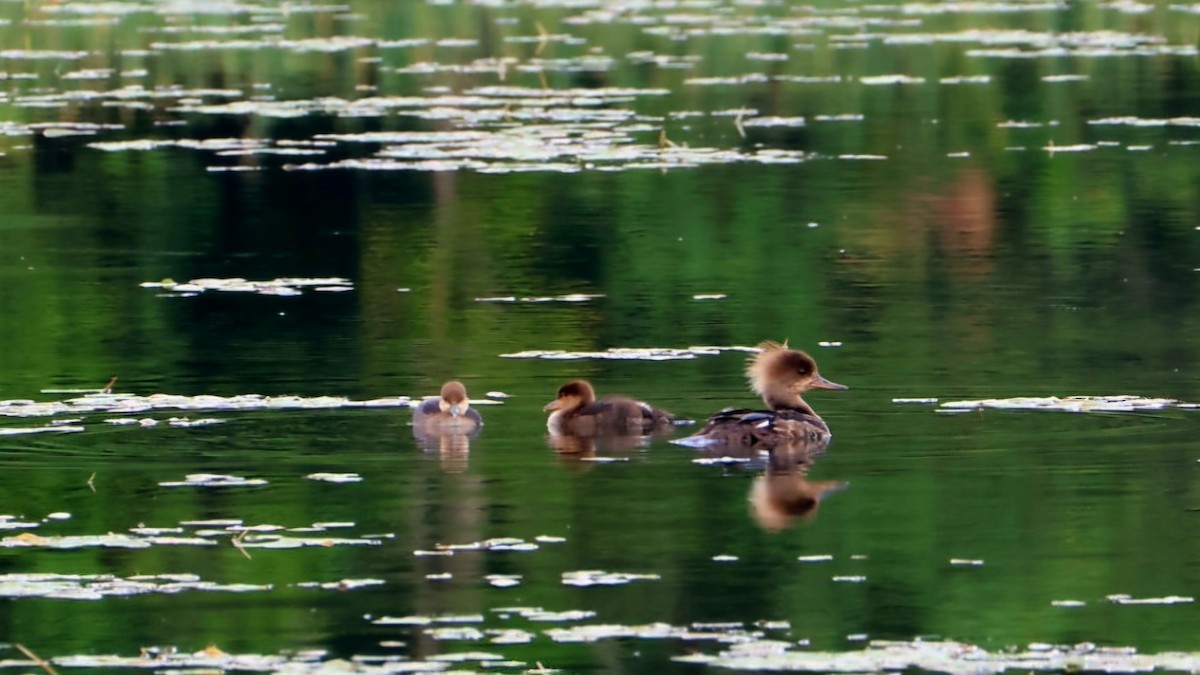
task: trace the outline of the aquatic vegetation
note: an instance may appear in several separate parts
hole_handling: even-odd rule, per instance
[[[938,412],[958,412],[977,409],[1028,410],[1044,410],[1083,413],[1094,412],[1110,413],[1115,412],[1131,412],[1147,410],[1160,410],[1168,408],[1178,408],[1191,409],[1198,405],[1167,398],[1149,398],[1131,395],[1114,395],[1110,396],[1032,397],[954,401],[942,402]],[[928,400],[931,404],[937,400]]]
[[[64,574],[42,573],[22,574],[0,574],[0,597],[13,598],[35,597],[74,600],[100,600],[107,597],[155,594],[174,594],[187,591],[228,592],[236,593],[270,591],[273,585],[235,584],[222,584],[204,581],[195,574],[174,574],[140,575],[124,578],[107,574]]]
[[[0,540],[0,548],[34,548],[57,549],[104,548],[142,549],[154,546],[208,546],[216,544],[211,541],[194,537],[150,536],[143,537],[121,534],[46,536],[27,532]]]
[[[177,297],[192,297],[206,291],[245,292],[263,295],[288,296],[301,294],[303,288],[310,288],[315,291],[334,292],[348,291],[353,289],[353,283],[345,278],[332,277],[330,278],[279,278],[267,281],[251,281],[241,278],[218,279],[212,278],[201,278],[182,283],[166,280],[158,282],[145,282],[139,285],[145,288],[161,289],[169,295]]]
[[[695,346],[686,348],[611,348],[602,352],[577,352],[557,350],[529,350],[520,352],[501,354],[501,358],[564,360],[593,359],[618,360],[648,360],[655,361],[693,359],[702,356],[714,356],[726,351],[756,352],[758,348],[735,346]]]
[[[1151,598],[1135,598],[1126,594],[1116,594],[1105,597],[1109,602],[1121,605],[1161,605],[1190,604],[1195,602],[1195,598],[1188,596],[1171,596]]]
[[[163,487],[251,487],[267,485],[267,481],[262,479],[249,479],[237,476],[217,474],[188,474],[184,481],[176,481],[160,482],[159,485]]]
[[[549,629],[543,633],[554,642],[571,643],[589,643],[603,640],[632,638],[656,640],[670,639],[692,641],[714,641],[720,643],[742,643],[753,642],[757,639],[753,632],[746,630],[741,623],[725,624],[699,624],[693,627],[675,626],[664,622],[640,625],[600,624],[588,624],[559,629]],[[786,645],[792,643],[780,643]]]
[[[496,303],[535,303],[558,302],[577,303],[590,301],[594,299],[603,298],[604,294],[589,294],[575,293],[557,296],[544,296],[526,297],[508,296],[486,297],[479,297],[475,298],[475,302]]]
[[[480,614],[467,614],[461,615],[448,614],[436,616],[415,616],[393,617],[387,616],[371,619],[371,623],[378,625],[406,625],[425,626],[438,623],[451,624],[484,623],[484,616]]]
[[[621,585],[640,580],[657,580],[661,577],[656,574],[624,573],[620,572],[608,572],[597,570],[563,572],[561,581],[564,585],[584,587],[589,586],[602,586]]]
[[[309,474],[305,477],[311,480],[334,483],[349,483],[360,482],[364,479],[357,473],[331,473],[321,472],[317,473]]]
[[[96,420],[108,425],[121,426],[189,428],[206,427],[223,423],[228,420],[216,418],[169,417],[165,419],[129,416],[163,410],[245,411],[250,410],[316,410],[320,409],[409,407],[414,400],[406,396],[358,401],[342,397],[267,396],[250,394],[232,396],[151,394],[147,396],[91,390],[80,396],[52,401],[36,401],[29,399],[13,399],[0,401],[0,417],[26,418],[67,416],[65,419],[56,419],[41,427],[0,427],[0,436],[42,433],[74,433],[87,431],[85,415],[120,415]],[[500,400],[483,399],[473,402],[480,404],[501,404]]]
[[[978,646],[950,641],[891,642],[877,640],[860,650],[843,652],[797,651],[790,644],[767,641],[736,644],[716,655],[696,654],[674,658],[679,662],[700,664],[735,670],[778,670],[850,673],[896,671],[915,669],[958,675],[998,674],[1006,671],[1059,672],[1097,671],[1115,673],[1133,673],[1151,670],[1194,671],[1200,664],[1200,653],[1140,654],[1129,648],[1101,647],[1088,643],[1071,646],[1032,644],[1024,651],[989,651]]]
[[[0,427],[0,436],[22,435],[44,433],[75,433],[85,431],[85,427],[79,425],[69,424],[55,424],[51,423],[40,427]]]

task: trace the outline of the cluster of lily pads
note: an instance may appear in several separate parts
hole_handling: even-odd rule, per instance
[[[648,360],[653,361],[694,359],[700,356],[715,356],[727,351],[747,352],[751,353],[758,352],[757,348],[738,346],[694,346],[686,348],[612,348],[602,351],[530,350],[501,354],[501,358],[525,359],[568,360],[591,359],[616,360]]]
[[[494,4],[499,50],[473,37],[442,35],[397,38],[353,34],[362,18],[350,5],[316,3],[268,4],[229,0],[220,2],[71,2],[43,4],[23,22],[41,28],[118,25],[137,20],[151,38],[142,48],[123,50],[119,64],[87,49],[0,49],[0,64],[64,63],[57,88],[40,81],[39,72],[0,71],[0,80],[43,84],[27,91],[0,92],[0,100],[18,108],[70,111],[81,103],[151,113],[163,127],[184,124],[195,116],[237,116],[271,119],[307,117],[396,120],[395,131],[316,133],[310,138],[274,139],[269,136],[215,139],[162,138],[110,139],[124,129],[123,124],[80,122],[71,114],[58,121],[0,121],[0,135],[105,136],[90,146],[105,152],[199,150],[238,162],[213,162],[211,171],[258,171],[265,165],[245,159],[275,156],[290,170],[540,172],[619,171],[631,169],[677,169],[717,163],[797,163],[817,158],[764,137],[742,144],[748,130],[804,127],[811,123],[864,121],[863,113],[851,110],[811,116],[761,114],[756,110],[679,109],[674,94],[705,86],[950,86],[991,83],[990,76],[967,73],[931,79],[915,73],[878,73],[849,78],[837,73],[783,72],[794,50],[808,50],[822,44],[834,49],[946,44],[961,45],[968,60],[1197,56],[1195,44],[1173,44],[1157,33],[1113,30],[1057,31],[999,26],[936,31],[929,26],[938,15],[1002,17],[1017,14],[1039,17],[1067,11],[1065,2],[914,2],[838,7],[795,6],[784,12],[765,13],[720,0],[684,3],[611,3],[570,0],[524,0]],[[387,84],[360,84],[357,97],[282,98],[268,82],[242,88],[197,88],[146,84],[154,59],[177,53],[349,54],[384,81],[400,80],[425,94],[392,95]],[[747,71],[729,74],[704,58],[704,49],[677,49],[679,43],[770,35],[791,42],[786,49],[746,51]],[[671,86],[551,86],[546,74],[608,74],[627,66],[689,71],[686,78],[661,78]],[[657,48],[611,53],[587,36],[594,25],[637,32]],[[316,35],[297,30],[303,18],[314,14],[332,17],[348,28],[338,34]],[[683,125],[697,118],[719,123],[724,117],[737,133],[705,139]],[[529,25],[520,15],[521,7],[562,12],[557,26]],[[1121,0],[1098,4],[1100,10],[1137,15],[1156,8],[1143,2]],[[1193,5],[1171,4],[1165,10],[1188,18],[1196,13]],[[1081,75],[1043,77],[1045,82],[1070,82]],[[878,158],[882,155],[838,154],[831,159]],[[204,16],[209,22],[183,23],[185,16]]]
[[[143,282],[140,287],[160,289],[167,295],[181,297],[193,297],[207,291],[250,293],[261,295],[288,296],[301,295],[305,287],[320,292],[343,292],[353,290],[353,283],[347,279],[336,277],[329,278],[278,278],[267,281],[251,281],[241,278],[200,278],[180,283],[170,279],[157,282]]]
[[[1186,652],[1143,654],[1125,647],[1103,647],[1088,643],[1073,645],[1030,644],[1023,649],[990,651],[977,645],[948,641],[870,641],[863,649],[841,652],[805,651],[789,641],[768,639],[739,625],[716,624],[706,627],[678,627],[663,623],[638,626],[603,625],[564,634],[565,641],[584,642],[608,639],[640,639],[709,640],[729,645],[717,654],[695,653],[674,658],[681,663],[713,666],[731,670],[852,673],[900,671],[914,669],[958,675],[992,675],[1007,671],[1140,673],[1156,670],[1192,672],[1200,668],[1200,654]],[[498,653],[478,651],[451,651],[417,659],[392,654],[358,655],[351,659],[332,659],[323,649],[279,654],[231,654],[214,646],[195,652],[185,652],[169,647],[147,647],[138,656],[83,655],[54,658],[40,663],[32,659],[7,661],[25,667],[136,669],[175,672],[227,671],[310,673],[444,672],[474,664],[484,672],[519,672],[543,674],[559,672],[542,664],[512,659]],[[444,635],[485,633],[472,627],[441,629]]]
[[[1113,395],[1109,396],[1026,397],[954,401],[940,403],[939,412],[961,412],[986,408],[1014,410],[1045,410],[1075,412],[1128,412],[1160,410],[1170,408],[1195,409],[1200,405],[1167,398],[1158,398],[1129,395]]]
[[[763,640],[736,644],[717,654],[694,654],[674,658],[680,662],[709,665],[734,670],[776,670],[835,673],[892,672],[914,669],[956,675],[991,675],[1011,671],[1038,672],[1081,672],[1135,673],[1156,670],[1191,672],[1200,667],[1200,653],[1139,654],[1136,650],[1124,647],[1101,647],[1087,642],[1071,646],[1035,643],[1022,650],[991,651],[979,646],[951,641],[873,641],[863,650],[834,652],[799,650],[788,642]]]
[[[44,433],[69,433],[86,431],[87,415],[105,424],[138,426],[144,428],[160,426],[177,427],[201,427],[224,422],[219,418],[170,417],[165,420],[144,415],[164,410],[233,412],[251,410],[269,410],[409,407],[414,399],[405,396],[358,401],[343,397],[266,396],[253,394],[231,396],[154,394],[142,395],[95,390],[76,392],[82,395],[60,400],[38,401],[30,399],[0,400],[0,418],[56,418],[40,426],[0,426],[0,435]],[[481,399],[478,403],[498,402]]]
[[[14,519],[8,516],[0,516],[0,529],[20,529],[21,533],[0,539],[0,548],[17,549],[60,549],[101,548],[142,549],[165,546],[216,546],[225,540],[241,548],[286,549],[307,547],[358,546],[378,546],[394,535],[386,534],[355,537],[330,537],[331,531],[353,527],[354,523],[327,522],[292,528],[272,524],[244,525],[241,520],[223,520],[191,521],[168,527],[136,526],[125,532],[112,532],[96,535],[45,535],[34,533],[41,523]]]

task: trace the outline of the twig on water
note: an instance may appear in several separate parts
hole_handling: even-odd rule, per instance
[[[248,533],[249,529],[243,529],[236,535],[231,540],[232,545],[248,559],[252,559],[252,557],[242,545],[242,541]]]
[[[118,380],[118,376],[113,376],[108,383],[99,393],[106,394],[111,394],[115,385]]]
[[[42,659],[25,646],[19,643],[14,643],[14,646],[38,666],[51,675],[58,675],[58,673],[50,663]]]
[[[94,484],[94,480],[96,477],[97,473],[94,471],[88,479],[86,483],[92,492],[97,492]]]
[[[535,21],[535,27],[537,31],[539,40],[533,56],[540,56],[542,52],[549,42],[549,33],[540,21]]]

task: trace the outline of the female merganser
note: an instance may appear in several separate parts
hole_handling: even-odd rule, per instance
[[[679,442],[688,445],[730,445],[755,446],[767,449],[778,446],[808,443],[829,438],[830,428],[799,395],[814,389],[845,390],[849,387],[829,381],[819,374],[816,363],[807,353],[770,341],[759,344],[760,352],[750,360],[746,371],[752,390],[760,395],[769,410],[736,409],[727,408],[711,416],[704,427],[694,435]]]

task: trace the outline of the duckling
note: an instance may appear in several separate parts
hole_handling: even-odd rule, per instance
[[[586,380],[574,380],[560,387],[554,400],[544,407],[544,411],[552,412],[547,421],[547,427],[552,434],[564,434],[580,436],[622,435],[646,435],[669,427],[673,419],[671,414],[640,401],[619,397],[597,400],[593,387]]]
[[[471,408],[465,387],[460,381],[449,381],[444,384],[438,397],[427,397],[413,410],[413,432],[418,438],[457,434],[471,435],[478,432],[483,423],[481,415],[475,410]]]
[[[769,449],[776,446],[809,443],[827,438],[832,434],[825,422],[799,395],[814,389],[845,390],[849,387],[828,380],[819,374],[815,360],[806,353],[772,341],[765,341],[759,345],[760,352],[750,359],[746,371],[752,390],[761,395],[768,410],[737,409],[727,408],[711,416],[704,427],[694,435],[680,440],[681,444],[699,446],[719,444],[753,446]]]

